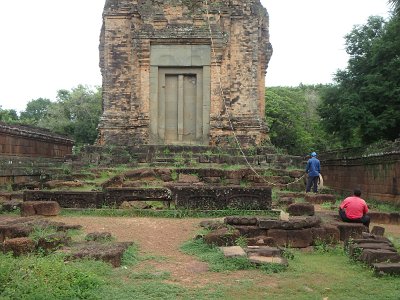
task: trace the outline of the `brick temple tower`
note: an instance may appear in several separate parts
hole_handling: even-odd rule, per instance
[[[98,145],[139,145],[144,144],[173,145],[223,145],[229,143],[235,135],[244,147],[259,145],[269,138],[264,116],[265,107],[265,74],[272,52],[269,36],[269,21],[267,11],[258,0],[107,0],[104,8],[102,29],[100,39],[100,65],[103,78],[103,114],[99,127]]]

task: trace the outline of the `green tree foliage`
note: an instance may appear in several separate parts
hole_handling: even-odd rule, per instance
[[[382,139],[393,140],[399,137],[400,115],[400,17],[393,16],[387,23],[382,17],[370,17],[366,25],[356,26],[346,37],[346,50],[350,57],[347,68],[336,73],[335,84],[328,87],[323,91],[322,102],[318,110],[322,118],[325,129],[340,140],[346,146],[366,145]]]
[[[0,121],[8,123],[17,123],[19,118],[18,117],[16,110],[12,109],[2,109],[1,105],[0,107]]]
[[[399,15],[400,13],[400,0],[389,0],[388,2],[392,8],[394,13],[395,14]]]
[[[37,124],[39,127],[43,127],[55,132],[71,136],[77,144],[92,144],[95,140],[97,136],[97,127],[102,110],[101,107],[101,88],[97,87],[94,91],[83,85],[78,86],[70,91],[66,90],[59,90],[57,94],[57,101],[51,104],[47,107],[47,111],[43,118],[40,119]]]
[[[20,120],[22,123],[35,125],[42,119],[46,116],[47,112],[48,109],[51,104],[51,100],[43,98],[37,98],[39,99],[32,100],[29,102],[27,104],[25,111],[21,112],[20,116]]]
[[[266,121],[270,128],[270,134],[271,142],[277,147],[285,150],[291,154],[305,154],[312,150],[319,151],[325,149],[327,144],[326,139],[319,123],[319,116],[316,109],[320,101],[319,93],[323,86],[306,86],[302,85],[298,87],[270,87],[266,89]]]

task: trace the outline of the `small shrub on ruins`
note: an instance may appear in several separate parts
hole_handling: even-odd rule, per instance
[[[54,234],[58,232],[57,231],[55,227],[51,226],[41,227],[43,226],[34,226],[34,228],[32,232],[29,236],[33,241],[38,242],[40,238],[45,238]]]
[[[172,170],[171,173],[171,177],[173,181],[177,181],[178,177],[179,177],[177,171],[176,170]]]
[[[314,251],[320,253],[329,253],[334,254],[339,252],[342,253],[343,251],[343,247],[337,245],[333,245],[321,240],[317,240],[315,241],[314,242]]]
[[[283,257],[289,260],[293,260],[295,258],[294,249],[290,247],[286,247],[282,249],[282,257]]]
[[[174,167],[178,168],[185,167],[185,159],[182,154],[179,154],[174,157]]]
[[[241,247],[244,248],[248,246],[248,242],[246,238],[243,236],[241,236],[235,240],[235,243],[236,245]]]

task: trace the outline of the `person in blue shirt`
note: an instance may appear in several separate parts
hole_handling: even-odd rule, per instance
[[[311,152],[311,157],[308,161],[306,167],[306,172],[308,176],[306,187],[306,193],[311,191],[311,186],[313,186],[313,192],[316,193],[318,192],[318,183],[320,172],[320,161],[315,157],[317,156],[316,152]]]

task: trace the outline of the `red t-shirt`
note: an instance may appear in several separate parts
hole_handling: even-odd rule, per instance
[[[358,219],[368,212],[368,207],[366,203],[362,198],[355,196],[350,196],[345,199],[340,205],[340,209],[345,209],[346,216],[350,219]]]

